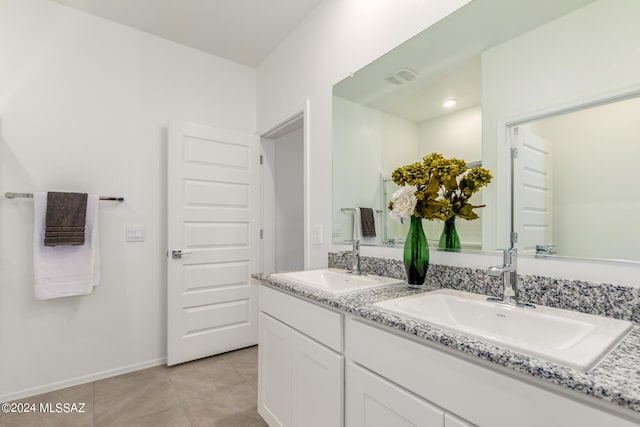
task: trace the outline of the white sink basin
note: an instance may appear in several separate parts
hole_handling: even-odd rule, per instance
[[[398,315],[429,323],[444,329],[479,338],[497,345],[584,371],[591,369],[612,349],[617,345],[632,328],[631,322],[537,305],[535,309],[514,307],[487,301],[486,296],[459,291],[443,289],[436,291],[375,303],[375,307]]]
[[[272,277],[284,279],[300,285],[311,287],[334,295],[341,295],[395,284],[404,283],[400,280],[372,275],[353,275],[345,270],[335,269],[318,269],[293,272],[272,274]]]

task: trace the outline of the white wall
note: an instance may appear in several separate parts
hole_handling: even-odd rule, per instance
[[[333,120],[333,179],[342,184],[335,188],[333,212],[334,219],[333,228],[335,237],[340,241],[353,240],[353,212],[341,212],[341,208],[370,207],[375,210],[382,209],[380,181],[382,176],[389,176],[398,166],[415,162],[418,157],[418,129],[415,123],[338,97],[334,97]],[[377,240],[381,243],[383,216],[375,214]]]
[[[2,127],[0,139],[0,191],[34,192],[52,189],[122,196],[127,200],[123,204],[101,202],[102,283],[92,295],[44,301],[34,300],[32,267],[33,205],[29,199],[0,200],[0,401],[124,370],[162,362],[166,354],[165,196],[166,128],[170,119],[177,118],[252,133],[255,129],[255,70],[56,4],[47,0],[3,0],[0,4],[0,112]],[[125,224],[145,224],[147,233],[145,243],[124,243]]]
[[[384,113],[382,113],[381,142],[381,156],[380,173],[386,176],[390,176],[394,170],[401,166],[419,161],[421,155],[419,151],[419,128],[414,122],[395,116]]]
[[[467,0],[403,0],[395,3],[385,0],[325,0],[258,66],[258,131],[267,130],[280,123],[308,99],[309,101],[309,143],[310,147],[309,184],[311,190],[310,221],[309,227],[319,224],[326,230],[322,245],[309,244],[311,266],[317,267],[326,265],[331,239],[327,232],[332,229],[332,186],[331,182],[332,142],[332,85],[398,45],[467,2]]]
[[[304,269],[304,214],[303,155],[304,141],[303,128],[300,128],[274,140],[275,162],[274,176],[275,192],[275,224],[274,228],[275,238],[275,271],[291,271]]]
[[[469,108],[419,123],[420,155],[424,156],[432,152],[442,153],[445,157],[454,157],[462,159],[468,162],[474,162],[482,160],[482,113],[480,105]]]
[[[640,262],[638,214],[640,210],[640,192],[636,191],[636,172],[640,155],[640,97],[626,100],[538,121],[531,124],[535,133],[545,139],[552,147],[552,212],[553,230],[551,243],[556,245],[558,254],[593,258],[634,259]]]

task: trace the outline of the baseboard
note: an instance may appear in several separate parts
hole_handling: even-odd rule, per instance
[[[166,357],[161,358],[112,369],[66,380],[29,388],[1,395],[0,396],[0,402],[7,402],[28,397],[63,389],[69,387],[87,383],[131,372],[161,365],[166,364]]]

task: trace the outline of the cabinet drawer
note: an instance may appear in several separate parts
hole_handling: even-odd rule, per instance
[[[347,406],[347,427],[443,427],[445,415],[443,411],[392,383],[350,362],[348,367]]]
[[[259,304],[260,310],[278,319],[339,353],[343,353],[342,325],[343,319],[342,315],[311,303],[264,286],[259,287]]]

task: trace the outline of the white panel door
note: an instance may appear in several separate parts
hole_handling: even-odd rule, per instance
[[[517,155],[514,159],[514,231],[518,233],[517,249],[520,253],[529,254],[535,254],[537,245],[545,245],[552,244],[552,196],[551,173],[552,169],[551,144],[535,134],[526,126],[520,126],[513,129],[514,145],[517,149]]]
[[[257,344],[257,293],[249,274],[260,270],[259,217],[258,138],[254,135],[238,133],[185,122],[173,122],[169,129],[168,154],[168,191],[167,204],[168,226],[168,294],[167,305],[168,327],[168,349],[167,364],[171,365]],[[173,251],[181,251],[182,255],[173,255]]]
[[[347,427],[444,427],[444,412],[395,384],[394,384],[355,364],[349,364],[348,369],[347,396]]]

